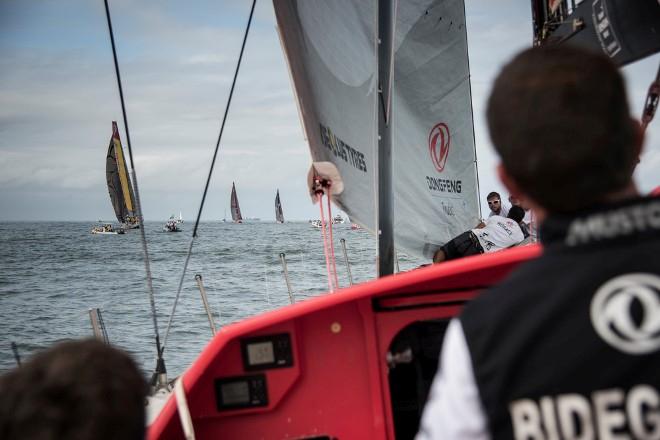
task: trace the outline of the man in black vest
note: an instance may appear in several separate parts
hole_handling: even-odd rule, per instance
[[[568,47],[528,49],[517,56],[499,74],[489,100],[487,114],[491,138],[502,160],[497,172],[510,193],[527,201],[541,224],[542,256],[521,266],[507,280],[477,298],[448,326],[439,367],[422,420],[418,439],[444,438],[587,439],[660,438],[660,197],[640,198],[631,174],[642,148],[642,131],[630,116],[623,81],[616,67],[604,56]]]

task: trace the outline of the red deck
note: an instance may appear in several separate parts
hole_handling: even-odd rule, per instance
[[[498,282],[520,263],[540,255],[540,246],[527,246],[503,252],[464,259],[384,278],[285,307],[223,328],[208,345],[185,374],[183,380],[197,439],[218,438],[300,439],[407,438],[414,434],[433,370],[446,321],[457,314],[465,303],[486,287]],[[175,401],[172,397],[149,430],[149,439],[184,439]],[[247,360],[246,350],[265,348],[260,361],[273,360],[272,346],[283,338],[288,361],[284,364],[261,367]],[[412,355],[412,361],[387,365],[388,354],[405,352],[406,347]]]

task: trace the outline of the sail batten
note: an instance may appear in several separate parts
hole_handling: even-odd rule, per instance
[[[464,5],[463,0],[424,0],[413,2],[398,2],[394,40],[394,71],[391,97],[392,153],[392,178],[394,246],[417,256],[430,256],[439,246],[478,223],[479,207],[472,119]],[[329,161],[335,164],[345,185],[345,192],[332,200],[354,220],[372,231],[376,231],[377,190],[374,186],[377,163],[377,102],[376,4],[354,0],[326,2],[321,0],[276,1],[274,5],[279,30],[300,105],[313,162]]]

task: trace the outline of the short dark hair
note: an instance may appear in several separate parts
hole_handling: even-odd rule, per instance
[[[145,401],[147,393],[147,385],[144,377],[132,359],[125,353],[101,342],[90,340],[64,342],[36,355],[28,362],[0,378],[0,436],[3,440],[24,439],[53,439],[57,438],[78,439],[116,440],[123,439],[143,439],[145,434]]]
[[[487,115],[490,134],[494,145],[502,160],[503,167],[521,190],[550,212],[572,211],[598,203],[609,193],[622,189],[630,182],[637,156],[635,126],[630,116],[623,79],[616,66],[604,55],[568,46],[529,48],[518,55],[502,69],[496,80],[488,102]]]
[[[496,197],[501,200],[501,198],[500,193],[492,191],[494,192],[490,192],[487,196],[487,200],[491,200],[489,199]]]
[[[525,212],[523,208],[519,206],[515,205],[513,205],[509,210],[507,217],[519,223],[522,221],[525,215]]]

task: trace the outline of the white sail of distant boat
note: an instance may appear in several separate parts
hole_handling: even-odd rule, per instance
[[[112,204],[117,220],[127,228],[134,228],[139,227],[136,209],[135,198],[122,147],[116,121],[112,121],[112,133],[106,157],[106,178],[108,190]]]
[[[392,104],[392,186],[394,205],[394,245],[414,255],[429,257],[436,248],[478,223],[479,207],[467,51],[464,5],[461,0],[398,2],[393,50],[394,54]],[[334,162],[344,183],[344,192],[333,200],[352,220],[373,231],[377,229],[376,183],[378,166],[375,155],[377,124],[377,64],[373,37],[376,20],[374,3],[355,0],[329,1],[305,0],[274,3],[279,32],[292,77],[305,132],[313,160]]]
[[[284,219],[282,206],[281,203],[279,194],[279,190],[277,190],[275,201],[275,214],[276,222],[279,223],[284,223]]]
[[[231,214],[233,222],[238,223],[242,223],[243,219],[241,213],[237,195],[234,182],[232,182],[232,188],[230,206]]]

